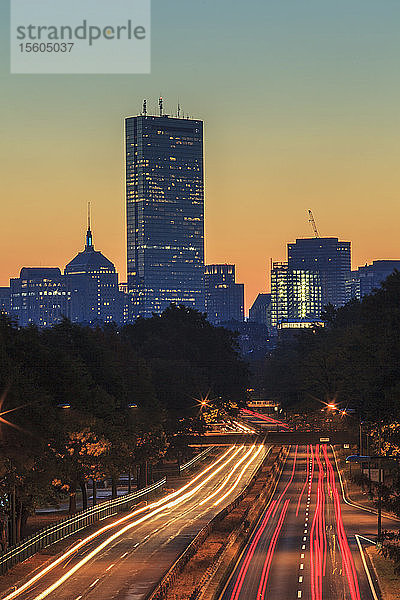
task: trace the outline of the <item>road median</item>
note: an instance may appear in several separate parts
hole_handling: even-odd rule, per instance
[[[251,531],[268,503],[287,457],[288,448],[273,448],[260,466],[243,492],[204,527],[167,573],[146,600],[196,600],[200,598],[211,600],[218,596],[232,567],[247,541]]]

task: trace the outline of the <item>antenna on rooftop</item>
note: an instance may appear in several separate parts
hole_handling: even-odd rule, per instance
[[[159,115],[160,117],[163,116],[163,99],[160,95],[159,102]]]
[[[147,116],[147,100],[145,99],[144,98],[143,103],[142,114],[145,116]]]
[[[177,111],[177,117],[180,118],[180,114],[181,110],[180,102],[178,100]]]
[[[88,212],[87,216],[88,220],[88,226],[86,236],[86,249],[93,248],[93,238],[91,230],[91,204],[92,203],[88,202]]]

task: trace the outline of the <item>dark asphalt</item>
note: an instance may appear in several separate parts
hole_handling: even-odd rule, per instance
[[[314,457],[314,467],[312,463],[310,450],[307,464],[307,446],[292,446],[281,476],[270,503],[259,520],[219,600],[288,600],[292,599],[315,600],[375,600],[369,584],[355,536],[357,534],[373,539],[376,534],[376,515],[345,503],[332,449],[325,446],[328,460],[324,459],[322,445],[319,452],[322,468],[322,483],[318,486],[320,468],[316,459],[316,446],[312,446]],[[328,463],[332,467],[331,471],[334,482],[329,485]],[[316,566],[312,572],[311,562],[315,565],[321,557],[321,572]],[[313,557],[310,550],[311,535],[313,540]],[[335,504],[335,485],[338,491]],[[354,565],[354,575],[351,570],[352,560]],[[312,474],[312,486],[308,488]],[[345,539],[341,529],[343,523]],[[346,549],[346,538],[348,543],[348,553]]]

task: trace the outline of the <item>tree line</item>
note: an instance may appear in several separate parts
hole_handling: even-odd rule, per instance
[[[144,484],[143,467],[145,463],[156,464],[167,454],[173,457],[182,457],[187,450],[184,444],[184,434],[203,427],[199,408],[201,399],[208,398],[216,408],[221,408],[243,400],[248,382],[247,368],[239,355],[235,336],[225,329],[212,326],[201,313],[182,306],[171,305],[165,312],[120,328],[110,325],[94,328],[76,325],[66,320],[51,328],[40,330],[34,326],[22,328],[4,315],[0,317],[0,504],[3,547],[6,543],[6,526],[13,502],[16,516],[17,539],[23,535],[27,518],[40,506],[57,503],[64,497],[69,497],[70,513],[76,511],[76,493],[80,487],[84,508],[87,504],[87,484],[91,479],[95,498],[96,483],[107,479],[112,482],[112,495],[116,497],[118,480],[121,474],[139,468],[139,486]]]
[[[293,344],[281,344],[266,362],[265,373],[265,385],[269,394],[279,400],[287,407],[301,406],[311,409],[321,408],[324,403],[340,405],[343,409],[351,407],[362,420],[388,429],[388,425],[400,421],[400,272],[395,272],[386,279],[377,290],[359,300],[354,300],[336,310],[331,306],[326,307],[323,318],[327,326],[302,331]],[[397,445],[397,429],[392,427],[392,446]]]

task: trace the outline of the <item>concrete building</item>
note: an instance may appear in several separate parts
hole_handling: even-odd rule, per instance
[[[249,321],[262,324],[268,327],[268,331],[271,327],[272,311],[272,305],[271,294],[265,293],[261,293],[257,295],[257,296],[253,304],[249,310]]]
[[[364,296],[371,293],[375,289],[379,288],[383,281],[396,270],[400,272],[400,260],[376,260],[371,264],[367,264],[352,272],[347,284],[348,299],[355,298],[360,299]]]
[[[86,237],[86,242],[84,250],[80,252],[66,265],[64,273],[66,286],[70,297],[70,303],[68,315],[72,322],[90,325],[115,322],[119,324],[124,321],[124,294],[119,290],[118,277],[114,264],[99,251],[94,250],[92,234],[89,221]]]
[[[10,316],[11,312],[11,292],[10,287],[0,287],[0,314],[5,314]]]
[[[212,324],[218,324],[224,322],[233,321],[244,322],[244,285],[236,283],[235,265],[231,264],[213,264],[211,265],[206,265],[204,278],[205,284],[205,307],[208,319]]]
[[[69,305],[69,296],[64,278],[59,268],[25,267],[21,269],[19,278],[10,279],[11,303],[11,314],[18,322],[19,326],[26,326],[30,324],[35,324],[39,327],[49,327],[59,322],[68,315]]]

